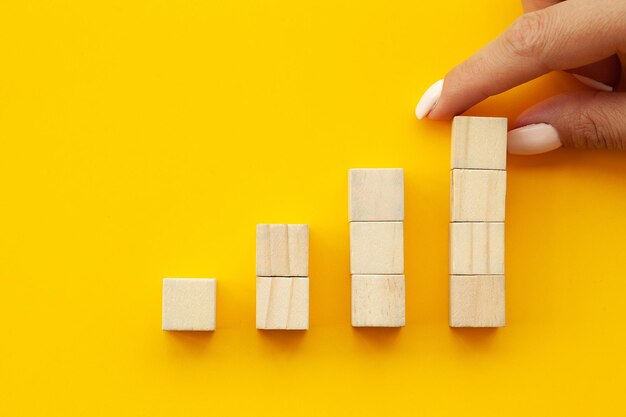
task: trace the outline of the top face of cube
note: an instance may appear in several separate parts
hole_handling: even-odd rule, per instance
[[[400,168],[386,168],[384,169],[350,169],[349,174],[349,221],[404,221],[404,170]]]
[[[458,116],[453,119],[452,130],[451,157],[451,168],[506,170],[507,132],[507,118],[472,117]]]
[[[307,224],[258,224],[256,239],[256,275],[260,277],[308,277],[309,248],[309,228]]]

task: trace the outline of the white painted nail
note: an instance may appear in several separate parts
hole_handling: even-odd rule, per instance
[[[562,146],[558,132],[552,125],[543,123],[524,126],[508,132],[507,147],[509,153],[521,155],[529,155],[547,152],[558,148]]]
[[[416,117],[420,120],[427,116],[430,113],[437,103],[441,95],[443,87],[444,79],[439,80],[429,87],[426,91],[422,96],[416,107],[415,111]]]
[[[582,83],[590,87],[600,91],[608,92],[612,92],[614,89],[610,86],[601,82],[588,77],[577,74],[571,74]]]

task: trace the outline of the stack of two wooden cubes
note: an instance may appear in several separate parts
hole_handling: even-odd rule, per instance
[[[256,232],[256,329],[273,330],[306,330],[309,326],[309,228],[307,224],[258,224]]]
[[[405,289],[403,223],[404,219],[404,173],[402,169],[352,169],[349,173],[350,262],[352,278],[352,325],[356,327],[400,327],[405,325]]]
[[[503,118],[457,117],[453,120],[451,152],[451,204],[450,241],[450,327],[500,327],[505,325],[504,256],[504,235],[506,176],[507,120]]]

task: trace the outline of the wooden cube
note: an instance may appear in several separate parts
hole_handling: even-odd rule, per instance
[[[505,284],[503,275],[451,275],[450,280],[450,327],[505,327]]]
[[[391,168],[381,169],[350,169],[349,174],[349,221],[404,221],[404,170],[400,168]]]
[[[463,223],[450,223],[450,273],[454,275],[474,275],[478,274],[495,275],[504,275],[504,223],[483,223],[463,222]]]
[[[492,170],[480,170],[452,169],[451,174],[451,222],[503,222],[505,218],[506,171]]]
[[[210,331],[215,330],[216,322],[216,280],[207,278],[165,278],[163,282],[162,295],[162,329],[181,331],[187,330],[196,331]]]
[[[309,278],[278,277],[257,277],[256,286],[256,329],[293,330],[301,330],[308,329],[309,317]]]
[[[352,275],[352,326],[357,327],[401,327],[405,325],[405,280],[404,275]]]
[[[350,265],[352,274],[404,274],[404,266],[403,222],[351,222],[350,227]]]
[[[308,277],[309,250],[309,229],[307,224],[258,224],[257,228],[256,243],[256,276]]]
[[[496,170],[506,170],[507,134],[507,118],[457,116],[453,119],[452,128],[451,157],[451,168],[491,169]]]

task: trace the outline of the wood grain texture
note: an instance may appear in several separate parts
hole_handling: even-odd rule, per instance
[[[352,326],[357,327],[401,327],[405,325],[405,275],[352,275]]]
[[[404,255],[403,222],[351,222],[350,227],[350,265],[352,274],[404,274]]]
[[[450,265],[450,273],[454,275],[474,275],[478,274],[495,275],[504,275],[504,223],[476,223],[464,222],[464,223],[450,223],[450,252],[449,257]]]
[[[450,275],[450,309],[449,318],[451,327],[505,327],[505,284],[503,275]]]
[[[277,277],[257,277],[256,284],[256,328],[271,330],[301,330],[308,329],[309,323],[309,278]]]
[[[305,224],[258,224],[256,234],[256,276],[308,277],[309,250],[309,227]]]
[[[404,221],[404,170],[400,168],[372,168],[370,169],[350,169],[349,174],[349,221]]]
[[[200,331],[210,331],[215,330],[216,322],[216,280],[208,278],[164,278],[163,282],[162,295],[162,329],[181,331],[185,330]]]
[[[507,118],[457,116],[453,119],[452,128],[451,157],[451,168],[464,168],[479,169],[506,170],[507,144]]]
[[[492,170],[478,170],[452,169],[451,174],[451,222],[458,222],[466,221],[473,222],[504,222],[505,218],[506,176],[506,171]]]

